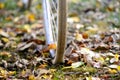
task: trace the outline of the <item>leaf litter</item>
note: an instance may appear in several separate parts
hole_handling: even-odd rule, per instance
[[[9,11],[11,10],[6,11],[2,5],[2,11],[0,8],[0,16],[2,19],[1,14],[4,16],[5,20],[1,23],[0,24],[0,79],[11,79],[40,80],[44,79],[51,80],[56,80],[61,79],[65,80],[69,79],[78,80],[118,80],[120,79],[119,74],[120,76],[120,26],[119,22],[120,18],[118,17],[119,11],[119,5],[120,7],[119,1],[99,0],[95,1],[95,0],[88,1],[90,0],[83,1],[85,0],[81,0],[77,3],[73,1],[75,0],[71,0],[71,5],[74,5],[74,7],[70,8],[70,12],[68,20],[68,28],[67,45],[64,58],[66,62],[62,65],[52,65],[52,58],[51,58],[49,53],[50,49],[56,49],[56,45],[54,44],[46,45],[45,42],[45,34],[41,18],[38,14],[42,14],[40,13],[39,12],[39,8],[37,14],[34,12],[28,11],[30,12],[19,12],[17,16],[16,12],[19,10]],[[7,14],[2,14],[2,13],[6,13]],[[1,7],[1,2],[0,5]]]

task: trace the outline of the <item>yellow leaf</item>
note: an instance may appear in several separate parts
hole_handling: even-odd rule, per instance
[[[45,74],[41,76],[42,79],[47,80],[52,80],[50,79],[54,76],[52,75]]]
[[[80,1],[80,0],[70,0],[70,2],[72,2],[72,3],[78,3],[78,1]],[[69,1],[69,0],[68,0]]]
[[[119,55],[117,54],[115,54],[114,58],[115,58],[117,62],[119,59]]]
[[[15,72],[17,71],[9,71],[8,75],[11,76],[17,73]]]
[[[28,17],[29,21],[33,22],[34,20],[35,22],[35,15],[31,13],[32,14],[28,14]]]
[[[120,66],[117,66],[117,70],[120,71]]]
[[[23,26],[26,31],[27,29],[27,32],[31,32],[31,28],[30,25],[27,24]]]
[[[5,20],[10,21],[13,19],[11,18],[13,17],[9,16],[5,18]]]
[[[40,4],[39,4],[35,7],[38,9],[42,9],[42,5]]]
[[[96,2],[96,7],[99,8],[102,6],[100,1],[98,0]]]
[[[13,32],[9,32],[8,34],[13,37],[15,37],[17,35]]]
[[[97,33],[98,29],[96,28],[89,28],[88,30],[83,33],[88,34],[88,36],[92,35]]]
[[[99,26],[97,31],[100,31],[105,32],[109,30],[108,26],[107,28],[108,25],[109,24],[104,21],[98,21],[95,23],[98,27]]]
[[[7,76],[7,71],[2,69],[1,71],[0,69],[0,76],[4,77],[5,79]]]
[[[91,75],[90,77],[86,77],[86,80],[92,80],[92,79]]]
[[[107,57],[105,60],[108,61],[111,59]]]
[[[81,34],[77,33],[76,34],[75,39],[79,41],[83,40],[83,36]]]
[[[109,73],[115,74],[116,72],[117,74],[117,70],[115,69],[109,69]]]
[[[24,70],[22,70],[21,74],[23,77],[26,73],[26,71]]]
[[[80,22],[80,18],[78,17],[71,17],[71,19],[75,22]]]
[[[5,75],[5,70],[1,70],[0,72],[2,76]]]
[[[29,80],[35,80],[35,76],[34,75],[30,75],[28,79]]]
[[[11,57],[11,54],[8,52],[0,52],[0,56],[4,56]]]
[[[78,17],[78,14],[74,12],[72,13],[71,14],[70,12],[69,17]]]
[[[0,1],[0,9],[3,9],[5,7],[4,3],[1,3]]]
[[[99,61],[104,62],[105,61],[103,57],[101,57],[100,56]]]
[[[9,39],[7,38],[2,38],[3,42],[7,43],[8,41],[9,43]]]
[[[53,73],[57,70],[55,69],[50,69],[50,72]]]

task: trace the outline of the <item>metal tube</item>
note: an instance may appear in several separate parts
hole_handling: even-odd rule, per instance
[[[46,42],[47,44],[51,44],[54,43],[52,32],[51,21],[50,8],[50,4],[49,0],[42,0],[43,11],[44,19],[45,30]],[[53,58],[54,56],[54,50],[50,50],[50,53]]]

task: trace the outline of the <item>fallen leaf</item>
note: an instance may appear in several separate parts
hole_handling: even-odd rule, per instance
[[[5,70],[1,68],[0,71],[0,77],[4,78],[5,80],[7,77],[7,73],[9,73]]]
[[[12,55],[8,52],[7,52],[3,51],[5,52],[0,52],[0,56],[12,57],[10,56]]]
[[[16,71],[9,71],[8,74],[10,76],[17,74],[16,73]]]
[[[50,71],[46,69],[39,69],[39,71],[40,71],[38,75],[40,76],[46,74],[50,73]]]
[[[72,68],[76,68],[81,66],[85,63],[83,62],[74,62],[76,63],[72,63],[71,66]]]
[[[117,66],[117,70],[120,71],[120,66]]]
[[[26,42],[28,43],[33,42],[37,44],[41,44],[45,45],[45,41],[37,39],[31,39]],[[53,43],[53,45],[54,45],[54,44]]]
[[[53,73],[57,70],[55,69],[50,69],[50,72]]]
[[[117,70],[115,69],[109,69],[109,73],[115,74],[116,72],[117,74]]]
[[[68,60],[67,65],[71,65],[73,62],[72,60]]]
[[[102,80],[100,78],[96,77],[92,77],[92,80]]]
[[[29,33],[31,32],[31,26],[27,24],[22,27]]]
[[[93,27],[89,28],[87,31],[83,32],[89,36],[97,33],[98,29],[96,28],[91,28]]]
[[[119,57],[119,55],[117,54],[115,54],[114,58],[115,58],[118,63]]]
[[[28,80],[36,80],[34,75],[29,75]]]
[[[116,62],[116,59],[115,58],[111,58],[110,61],[110,63],[112,63]]]
[[[42,64],[38,67],[41,68],[43,69],[47,67],[47,64]]]
[[[103,57],[99,56],[100,57],[95,57],[95,60],[98,62],[104,63],[105,61]]]
[[[74,62],[79,61],[79,55],[76,53],[72,53],[69,57],[69,59],[73,61]]]
[[[27,16],[28,20],[31,22],[35,21],[35,14],[31,13],[30,12]]]
[[[11,16],[9,16],[5,18],[5,20],[10,21],[14,18]]]
[[[52,80],[50,79],[54,76],[49,74],[50,75],[46,74],[45,74],[39,77],[41,78],[37,80],[39,80],[43,79],[48,80]]]
[[[75,25],[76,29],[80,30],[78,29],[84,28],[84,25],[79,23],[77,25],[76,23],[76,27]]]
[[[52,50],[56,49],[57,48],[56,44],[49,44],[49,45],[45,47],[42,51],[43,53],[44,51],[44,53],[49,51]]]
[[[49,44],[48,47],[48,49],[56,49],[57,48],[56,44]]]
[[[100,68],[101,67],[101,63],[99,62],[94,62],[93,65],[95,68]]]
[[[85,39],[87,39],[89,37],[87,33],[82,33],[82,37]]]
[[[78,41],[84,40],[83,39],[83,38],[82,34],[76,33],[75,39]]]
[[[23,5],[22,1],[18,1],[17,4],[18,7],[22,8],[23,6]]]
[[[114,5],[110,5],[105,9],[110,12],[114,11],[115,7],[114,9]]]
[[[21,74],[22,77],[26,75],[26,71],[24,70],[22,70],[20,74]]]
[[[70,56],[70,54],[71,54],[73,50],[73,46],[69,46],[65,51],[64,55],[65,53],[65,56]]]
[[[18,50],[22,51],[30,47],[35,43],[32,42],[27,44],[25,43],[20,46],[19,44]]]
[[[86,77],[86,80],[92,80],[92,79],[91,75],[90,77]]]
[[[112,53],[106,53],[106,56],[114,57],[114,54]]]
[[[38,9],[42,9],[42,4],[39,4],[35,7]]]
[[[6,43],[10,41],[9,40],[8,38],[1,38],[2,41]]]
[[[3,9],[5,7],[4,3],[0,2],[0,9]]]
[[[4,46],[2,42],[0,40],[0,48]]]
[[[119,65],[111,65],[108,67],[116,69],[118,66]]]
[[[7,38],[9,37],[8,33],[7,33],[0,29],[0,35]]]

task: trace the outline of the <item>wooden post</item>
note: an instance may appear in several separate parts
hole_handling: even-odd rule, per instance
[[[28,0],[28,4],[27,9],[29,10],[31,6],[32,2],[32,0]]]
[[[66,3],[67,5],[67,0],[58,0],[58,26],[57,24],[58,28],[58,34],[57,43],[57,47],[55,59],[54,58],[53,64],[63,63],[64,61],[64,54],[66,42],[66,38],[67,24],[67,8]]]

